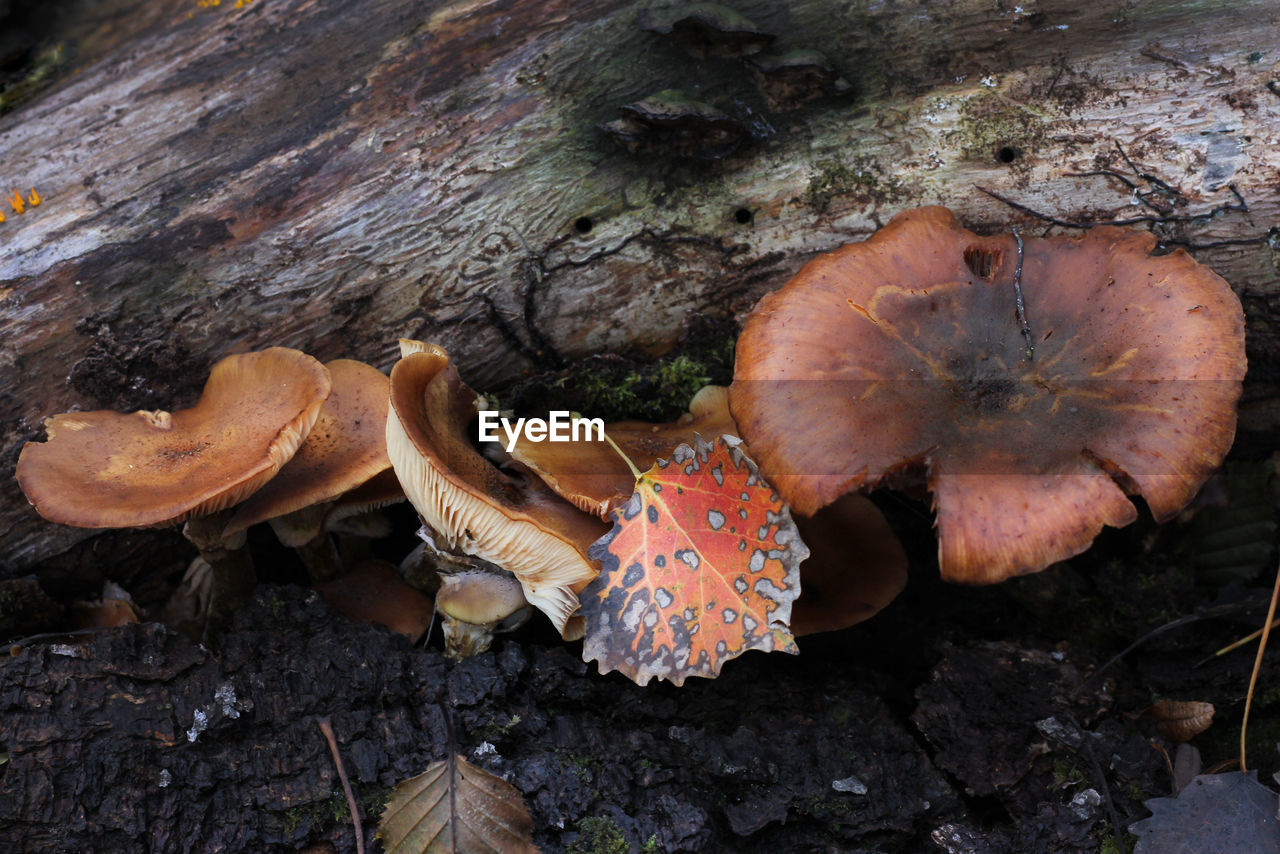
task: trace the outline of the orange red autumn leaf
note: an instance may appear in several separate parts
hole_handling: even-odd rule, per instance
[[[694,446],[679,445],[669,461],[660,461],[638,479],[631,501],[614,512],[614,528],[591,547],[590,556],[601,561],[602,573],[580,594],[586,627],[583,658],[598,661],[602,672],[618,669],[642,686],[655,676],[680,685],[689,676],[716,677],[724,662],[748,650],[798,652],[789,626],[791,605],[799,592],[799,565],[808,554],[787,509],[737,443],[720,438],[713,445],[698,437]]]

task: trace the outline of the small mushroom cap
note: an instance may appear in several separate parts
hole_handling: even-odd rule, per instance
[[[491,571],[477,568],[441,574],[441,588],[436,597],[436,604],[440,611],[457,620],[478,625],[495,624],[508,617],[527,605],[521,584],[511,573],[503,571]]]
[[[392,565],[379,560],[367,560],[360,563],[347,575],[320,585],[316,588],[333,608],[351,619],[378,623],[416,642],[430,627],[435,607],[431,598],[406,584]]]
[[[1040,569],[1085,550],[1104,525],[1122,526],[1137,517],[1126,492],[1142,494],[1156,519],[1167,519],[1189,501],[1232,444],[1245,363],[1242,307],[1227,283],[1182,251],[1152,257],[1156,238],[1145,232],[1100,226],[1074,237],[1024,238],[1019,277],[1030,337],[1024,336],[1014,304],[1020,253],[1014,235],[982,237],[960,227],[949,210],[933,207],[904,212],[865,242],[851,245],[809,263],[785,287],[761,300],[739,338],[731,400],[732,411],[769,481],[794,508],[807,516],[850,490],[871,488],[897,473],[923,468],[934,496],[943,576],[954,581],[985,583]]]
[[[801,593],[792,606],[790,628],[797,637],[845,628],[870,618],[889,604],[906,585],[908,561],[905,552],[882,514],[870,500],[858,494],[847,494],[811,517],[793,516],[802,540],[810,548],[810,556],[800,565]]]
[[[451,573],[440,573],[441,588],[437,594],[436,603],[440,615],[446,656],[456,659],[471,657],[490,648],[495,632],[514,630],[526,621],[532,609],[523,594],[520,582],[506,570],[473,568]]]
[[[512,451],[512,456],[535,472],[553,489],[580,509],[604,518],[628,500],[635,490],[635,478],[620,455],[605,441],[594,437],[570,442],[531,442],[522,432]],[[737,435],[737,429],[729,412],[727,386],[707,386],[698,392],[690,402],[689,411],[673,424],[655,424],[631,420],[605,425],[605,431],[641,472],[647,470],[660,458],[669,458],[679,444],[693,444],[695,435],[701,435],[710,442],[724,434]]]
[[[304,508],[334,499],[367,482],[380,472],[391,469],[385,441],[389,388],[389,379],[374,367],[358,361],[340,358],[325,365],[331,375],[332,391],[320,410],[317,421],[296,453],[281,469],[278,474],[237,508],[224,533],[231,535],[259,522],[293,513]]]
[[[47,442],[26,444],[20,455],[16,475],[23,492],[41,515],[52,522],[79,527],[140,527],[170,525],[229,507],[261,487],[292,457],[316,420],[331,387],[328,372],[321,363],[296,349],[272,348],[228,357],[215,364],[196,407],[172,413],[143,411],[127,414],[105,411],[64,413],[46,420]]]
[[[391,373],[391,410],[387,423],[387,448],[405,493],[426,524],[439,534],[442,546],[484,559],[511,571],[522,584],[527,600],[550,617],[559,632],[579,605],[576,592],[599,573],[585,550],[608,529],[603,522],[571,506],[519,463],[512,463],[502,472],[475,450],[471,443],[477,396],[460,379],[448,356],[436,348],[411,354],[397,362]]]

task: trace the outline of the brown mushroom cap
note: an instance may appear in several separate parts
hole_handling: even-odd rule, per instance
[[[512,456],[535,472],[555,491],[581,509],[604,518],[630,498],[635,489],[635,478],[621,456],[605,441],[595,438],[569,442],[532,442],[522,433],[512,451]],[[631,420],[605,425],[605,431],[641,472],[647,470],[660,458],[668,459],[679,444],[692,444],[696,433],[711,441],[723,434],[738,435],[729,411],[727,386],[706,386],[690,401],[689,412],[673,424],[655,424]]]
[[[237,508],[224,533],[230,536],[254,524],[331,500],[365,483],[379,473],[390,468],[385,441],[389,388],[389,379],[374,367],[355,360],[339,359],[326,364],[332,383],[331,393],[320,410],[318,419],[295,454],[272,479]]]
[[[350,518],[405,500],[404,492],[393,469],[389,467],[359,486],[346,492],[333,503],[323,521],[323,527],[329,529]]]
[[[378,623],[416,642],[430,627],[434,612],[434,604],[432,598],[406,584],[392,565],[379,560],[368,560],[360,563],[347,575],[320,585],[316,588],[333,608],[351,619]]]
[[[857,494],[847,494],[810,517],[793,516],[803,542],[809,547],[810,555],[800,566],[800,595],[792,605],[790,626],[794,635],[801,636],[846,628],[870,618],[889,604],[902,590],[906,583],[908,562],[905,552],[883,515],[869,499]]]
[[[313,426],[331,386],[327,369],[315,359],[294,349],[271,348],[262,351],[229,356],[214,365],[197,406],[173,413],[143,411],[127,414],[105,411],[64,413],[46,420],[47,442],[25,444],[18,462],[17,477],[22,490],[44,519],[76,527],[142,527],[175,524],[231,506],[264,485],[293,454]]]
[[[1167,519],[1188,501],[1230,448],[1245,365],[1242,309],[1227,283],[1182,251],[1152,257],[1156,238],[1145,232],[1098,226],[1077,237],[1024,238],[1022,253],[1013,234],[981,237],[960,227],[949,210],[934,207],[901,213],[871,238],[810,262],[785,287],[761,300],[739,338],[731,402],[734,415],[767,477],[795,509],[808,516],[849,490],[869,488],[904,470],[923,468],[936,505],[942,573],[947,580],[984,583],[1039,569],[1085,550],[1104,525],[1123,526],[1137,517],[1125,491],[1142,494],[1156,519]],[[1014,301],[1018,259],[1029,337],[1022,330]]]
[[[574,508],[517,462],[502,472],[473,448],[469,437],[476,414],[476,395],[460,379],[448,356],[435,347],[403,357],[391,371],[391,410],[387,423],[387,448],[395,470],[407,496],[425,522],[439,534],[444,547],[479,557],[511,571],[523,586],[527,600],[548,615],[562,633],[578,603],[575,589],[584,586],[599,572],[586,555],[586,548],[608,530],[603,522]]]

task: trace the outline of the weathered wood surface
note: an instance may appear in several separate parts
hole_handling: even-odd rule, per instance
[[[1140,190],[1183,220],[1152,226],[1169,241],[1186,243],[1236,287],[1249,313],[1252,363],[1243,428],[1267,428],[1279,346],[1272,320],[1280,291],[1276,250],[1265,239],[1280,213],[1280,8],[1273,2],[1035,1],[734,3],[787,47],[824,51],[857,91],[785,111],[767,104],[744,66],[734,60],[696,60],[634,26],[638,3],[610,2],[256,0],[242,9],[167,0],[133,5],[89,23],[75,72],[0,121],[0,186],[37,187],[45,203],[0,225],[0,532],[0,577],[13,575],[86,535],[46,525],[29,509],[9,475],[22,443],[39,435],[42,417],[71,408],[170,408],[192,401],[211,362],[227,352],[277,344],[301,347],[325,360],[345,354],[388,367],[399,335],[435,339],[453,351],[472,384],[485,388],[535,366],[540,335],[565,358],[631,346],[659,349],[675,336],[688,313],[739,314],[815,253],[864,236],[894,212],[923,203],[945,203],[976,229],[1038,228],[1044,223],[978,191],[979,185],[1071,222],[1162,216],[1137,198]],[[717,163],[625,152],[596,129],[624,104],[675,86],[755,123],[762,137]]]

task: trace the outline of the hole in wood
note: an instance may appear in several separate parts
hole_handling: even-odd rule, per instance
[[[1020,153],[1017,148],[1010,146],[1002,146],[996,152],[996,158],[998,162],[1006,164],[1014,162],[1018,157]]]

